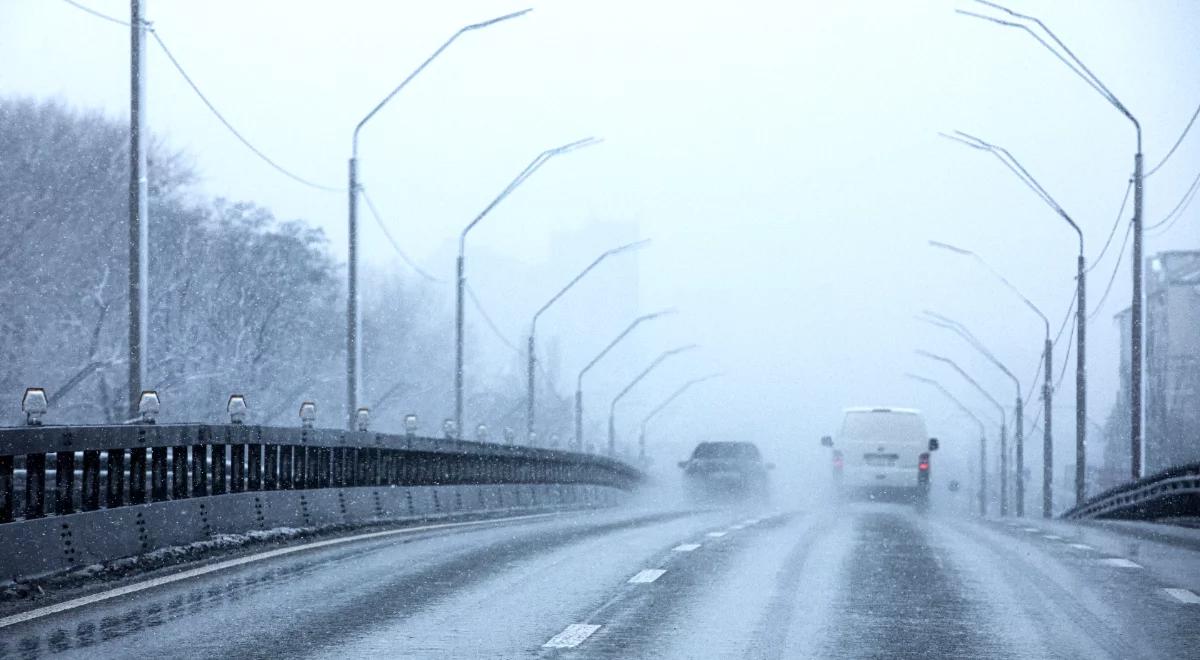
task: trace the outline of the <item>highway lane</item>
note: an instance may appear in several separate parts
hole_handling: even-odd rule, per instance
[[[943,657],[1168,658],[1197,657],[1200,639],[1200,594],[1200,548],[1138,532],[1043,521],[977,521],[887,504],[857,503],[836,508],[801,511],[741,508],[696,511],[641,507],[435,529],[312,550],[223,570],[0,629],[0,652],[6,657],[254,657],[870,658]]]

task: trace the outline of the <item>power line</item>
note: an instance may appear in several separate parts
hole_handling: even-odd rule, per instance
[[[1051,348],[1056,348],[1066,327],[1067,322],[1072,316],[1077,300],[1077,289],[1073,295],[1061,325],[1055,337],[1051,343]],[[1045,354],[1044,351],[1038,361],[1038,365],[1035,374],[1027,391],[1031,392],[1035,391],[1036,384],[1041,376]],[[1027,412],[1034,399],[1030,397],[1026,399],[1024,407]]]
[[[1158,234],[1165,233],[1170,228],[1190,203],[1200,186],[1200,174],[1199,172],[1180,201],[1162,220],[1145,228],[1148,231],[1162,227],[1162,231]]]
[[[443,281],[431,275],[423,269],[400,248],[398,243],[394,238],[383,221],[376,207],[367,193],[365,188],[360,186],[360,191],[365,201],[372,216],[393,248],[400,257],[406,263],[419,275],[428,281],[436,283],[444,283]]]
[[[1125,208],[1128,201],[1130,192],[1134,183],[1132,177],[1128,182],[1121,205],[1109,235],[1099,255],[1094,259],[1089,267],[1085,269],[1085,273],[1089,273],[1097,267],[1106,254],[1118,227]]]
[[[472,288],[468,284],[464,287],[475,307],[485,321],[486,324],[500,341],[515,353],[521,355],[522,351],[506,338],[483,307]]]
[[[1091,320],[1098,316],[1107,298],[1110,293],[1123,259],[1125,248],[1132,231],[1133,225],[1132,220],[1128,225],[1121,247],[1117,254],[1118,256],[1111,275],[1103,295],[1096,305],[1092,313],[1088,316],[1088,320]]]
[[[131,23],[122,20],[97,11],[72,0],[63,0],[68,4],[76,8],[101,19],[127,27],[132,27]]]
[[[345,189],[316,183],[297,175],[280,165],[256,147],[230,123],[205,95],[174,56],[151,23],[146,21],[144,26],[162,50],[177,71],[209,110],[243,145],[271,167],[280,173],[303,185],[316,189],[331,192],[344,192]],[[127,27],[132,27],[132,24],[94,10],[72,0],[63,0],[68,4],[98,18]]]
[[[1143,178],[1147,178],[1152,175],[1166,163],[1180,145],[1200,114],[1200,106],[1198,106],[1196,111],[1192,116],[1182,133],[1176,142],[1158,164],[1143,175]]]

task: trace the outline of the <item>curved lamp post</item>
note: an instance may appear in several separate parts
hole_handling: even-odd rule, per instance
[[[464,375],[464,336],[465,252],[466,239],[470,231],[502,201],[551,158],[584,147],[599,143],[600,140],[590,137],[543,151],[529,163],[522,172],[509,183],[460,233],[458,256],[456,262],[456,311],[455,334],[456,341],[455,366],[455,420],[458,427],[462,427]]]
[[[497,23],[522,16],[532,10],[527,9],[485,21],[464,26],[456,32],[373,108],[355,127],[352,138],[352,151],[349,166],[348,269],[347,332],[347,400],[348,428],[354,429],[358,397],[361,386],[362,355],[361,340],[361,312],[358,299],[358,248],[357,199],[359,190],[357,168],[357,159],[359,135],[365,124],[374,116],[397,94],[460,36],[468,32],[488,27]]]
[[[623,389],[614,397],[610,404],[610,410],[608,420],[608,456],[614,456],[616,436],[615,425],[615,409],[618,402],[649,374],[671,356],[697,348],[696,344],[691,344],[664,351],[640,373]]]
[[[538,319],[544,313],[589,273],[609,257],[643,247],[650,243],[649,239],[626,244],[606,251],[601,254],[536,311],[531,320],[527,346],[528,351],[527,370],[527,433],[533,433],[535,424],[536,392],[535,388],[536,368],[536,332]]]
[[[980,454],[979,458],[980,470],[980,487],[978,495],[979,508],[981,517],[987,515],[987,483],[986,454],[987,444],[984,422],[936,380],[909,373],[905,373],[907,377],[932,386],[938,390],[964,413],[974,420],[978,426],[980,435]]]
[[[930,240],[928,245],[961,255],[970,257],[1000,281],[1043,321],[1044,328],[1043,369],[1045,373],[1042,391],[1044,421],[1043,426],[1043,518],[1050,518],[1052,514],[1053,453],[1052,412],[1053,386],[1052,381],[1053,343],[1050,338],[1050,323],[1047,317],[1035,304],[976,252],[938,241]],[[1019,469],[1023,469],[1023,452],[1018,444],[1018,459]]]
[[[1136,136],[1136,148],[1134,168],[1134,202],[1132,258],[1131,345],[1131,478],[1135,480],[1142,476],[1142,431],[1143,325],[1143,205],[1144,183],[1142,144],[1142,129],[1140,123],[1112,92],[1103,83],[1041,20],[1029,15],[1019,13],[987,0],[975,0],[981,4],[997,9],[1014,18],[1034,23],[1062,50],[1061,54],[1028,25],[961,10],[956,10],[962,14],[1026,32],[1052,53],[1074,73],[1082,79],[1134,125]],[[1082,482],[1081,473],[1083,462],[1077,460],[1077,498],[1082,498]],[[1086,420],[1076,420],[1079,426],[1085,426]]]
[[[922,321],[954,332],[1005,374],[1013,382],[1016,392],[1014,431],[1016,447],[1016,469],[1015,473],[1016,513],[1019,518],[1024,516],[1023,440],[1023,397],[1020,381],[1012,372],[963,325],[947,317],[928,310],[924,310],[925,317],[920,317]]]
[[[1009,151],[970,135],[956,131],[957,136],[947,136],[974,148],[990,152],[1000,160],[1061,217],[1066,221],[1077,234],[1079,251],[1077,258],[1077,290],[1076,294],[1077,316],[1076,322],[1077,330],[1076,404],[1076,504],[1082,503],[1085,497],[1086,459],[1086,397],[1087,393],[1086,370],[1086,273],[1083,234],[1080,227],[1019,162]]]
[[[1000,498],[1001,516],[1007,516],[1007,437],[1006,433],[1007,421],[1005,408],[984,388],[972,377],[955,362],[951,359],[922,350],[916,350],[917,354],[948,365],[954,369],[990,402],[994,405],[1001,415],[1000,438],[1001,463],[1000,474],[1001,487]]]
[[[645,446],[646,430],[649,422],[665,409],[673,402],[694,386],[698,384],[718,377],[722,375],[721,373],[713,373],[686,382],[647,414],[640,423],[639,440],[639,461],[644,464],[646,459],[645,452]]]
[[[638,317],[632,322],[580,371],[577,378],[577,385],[575,395],[575,448],[577,452],[583,450],[583,380],[587,373],[617,345],[623,340],[637,327],[643,323],[676,312],[672,309],[668,309]]]

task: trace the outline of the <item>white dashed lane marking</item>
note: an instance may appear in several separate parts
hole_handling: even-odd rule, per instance
[[[1106,558],[1099,561],[1104,565],[1121,568],[1141,568],[1141,565],[1124,558]]]
[[[1043,536],[1045,537],[1043,538],[1050,540],[1062,540],[1062,537],[1056,535],[1048,534]]]
[[[590,624],[570,624],[564,630],[547,641],[543,646],[545,648],[573,648],[579,645],[602,627],[600,625]]]
[[[727,532],[721,531],[716,532],[710,532],[705,535],[711,538],[719,538],[725,536]]]
[[[733,525],[729,528],[731,531],[735,531],[744,529],[746,525],[740,524],[737,524]]]
[[[1031,527],[1025,527],[1024,526],[1023,531],[1031,533],[1040,533],[1041,531],[1040,529]]]
[[[1091,551],[1095,549],[1088,545],[1080,543],[1070,543],[1070,547],[1086,551]]]
[[[672,550],[675,552],[690,552],[698,549],[702,545],[695,543],[687,543],[674,547]]]
[[[1200,596],[1190,590],[1179,588],[1164,588],[1165,592],[1180,602],[1187,604],[1200,604]]]
[[[662,569],[644,569],[629,579],[627,583],[634,584],[644,584],[653,582],[663,575],[666,571]]]

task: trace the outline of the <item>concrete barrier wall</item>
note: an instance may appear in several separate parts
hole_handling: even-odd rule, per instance
[[[164,548],[211,540],[223,535],[281,528],[317,528],[430,519],[465,514],[496,514],[543,509],[614,505],[629,494],[616,488],[584,484],[502,484],[494,485],[424,486],[404,487],[390,486],[246,492],[138,505],[0,524],[0,580],[27,578],[143,554]]]

